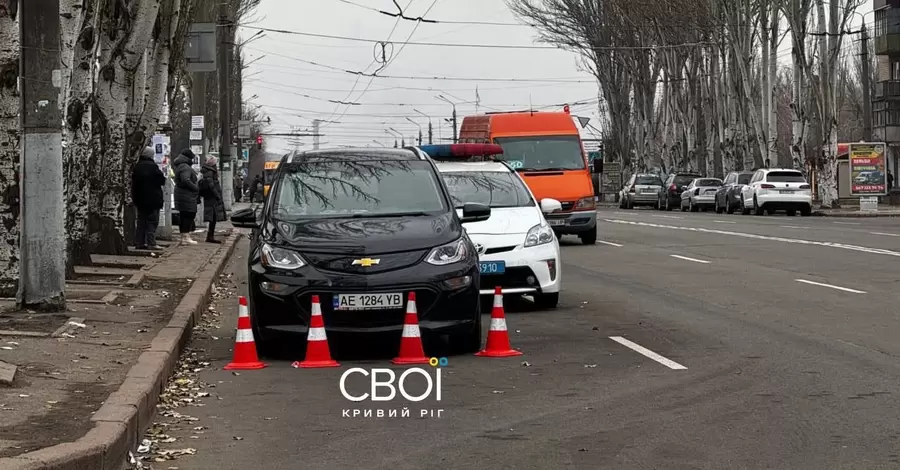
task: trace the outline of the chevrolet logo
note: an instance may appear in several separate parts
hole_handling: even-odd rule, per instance
[[[380,259],[363,258],[354,260],[353,259],[352,265],[358,265],[364,267],[370,267],[376,265],[380,263]]]

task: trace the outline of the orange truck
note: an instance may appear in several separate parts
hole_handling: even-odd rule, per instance
[[[577,235],[584,244],[595,244],[597,237],[596,208],[592,179],[580,135],[571,115],[566,112],[524,112],[491,113],[465,117],[462,122],[459,137],[459,143],[492,143],[500,145],[505,152],[496,157],[505,161],[520,174],[538,201],[547,198],[561,202],[562,210],[545,216],[558,236],[566,234]]]

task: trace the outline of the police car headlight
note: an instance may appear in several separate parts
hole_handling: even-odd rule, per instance
[[[462,261],[467,255],[467,249],[466,240],[464,237],[445,245],[434,248],[429,254],[426,259],[427,263],[440,266],[451,264]]]
[[[527,233],[524,247],[538,246],[552,242],[554,238],[554,234],[549,225],[540,224],[531,228]]]
[[[262,244],[261,249],[261,263],[265,266],[279,269],[290,270],[301,268],[307,263],[302,259],[298,253],[287,249],[276,247],[266,244]]]

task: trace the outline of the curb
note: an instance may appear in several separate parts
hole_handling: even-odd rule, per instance
[[[175,309],[169,324],[163,327],[128,372],[122,385],[107,398],[90,419],[96,424],[87,434],[73,442],[64,443],[30,452],[18,456],[0,459],[0,467],[4,470],[119,470],[125,466],[127,453],[137,445],[144,430],[150,426],[155,415],[158,399],[175,367],[180,354],[190,337],[193,327],[208,305],[212,286],[224,269],[242,235],[234,230],[225,241],[222,249],[210,258],[209,263],[200,273]]]
[[[819,217],[846,218],[873,218],[877,217],[881,218],[890,217],[900,217],[900,213],[868,212],[856,212],[832,213],[821,211],[816,211],[811,215]]]

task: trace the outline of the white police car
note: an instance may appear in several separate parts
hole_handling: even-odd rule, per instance
[[[481,295],[492,294],[495,286],[500,286],[505,294],[531,295],[539,308],[555,308],[558,304],[561,280],[560,251],[558,240],[543,215],[561,210],[561,203],[553,199],[544,199],[538,202],[520,176],[505,163],[496,161],[471,161],[466,150],[459,147],[480,145],[464,144],[420,146],[435,162],[455,203],[476,202],[491,207],[491,215],[489,220],[467,224],[466,231],[478,250],[481,275]],[[489,144],[481,147],[496,147]]]

